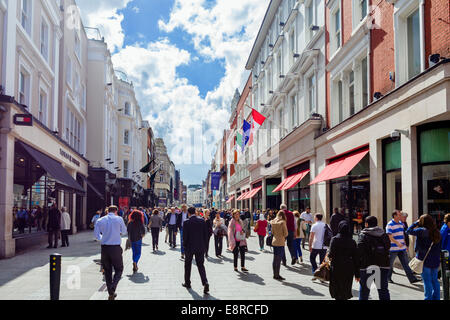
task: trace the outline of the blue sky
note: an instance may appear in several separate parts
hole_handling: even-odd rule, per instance
[[[143,118],[149,121],[157,136],[163,138],[168,149],[169,155],[181,172],[182,180],[187,184],[200,184],[207,174],[215,148],[214,141],[218,141],[227,127],[230,114],[230,103],[236,89],[241,89],[247,80],[248,73],[245,69],[245,64],[268,4],[268,0],[78,0],[85,26],[99,27],[111,51],[115,68],[125,71],[133,82]],[[194,131],[192,144],[183,140]],[[193,164],[185,161],[194,157],[198,160]]]

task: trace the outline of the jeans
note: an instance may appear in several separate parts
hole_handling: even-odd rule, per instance
[[[294,239],[293,244],[293,248],[295,255],[295,259],[297,259],[302,256],[301,244],[302,240],[301,238],[297,238],[299,239]]]
[[[409,263],[407,253],[406,251],[399,251],[395,252],[390,252],[390,270],[388,276],[388,280],[392,280],[393,267],[396,257],[398,257],[405,271],[409,281],[412,282],[418,279],[414,276],[414,275],[408,264]]]
[[[377,284],[379,300],[386,300],[384,301],[390,300],[390,294],[388,288],[388,279],[389,269],[384,268],[380,268],[379,288]],[[359,300],[365,300],[363,301],[369,300],[370,290],[372,283],[367,283],[368,279],[373,273],[368,274],[366,270],[360,270],[360,289]],[[378,279],[374,279],[375,281]]]
[[[423,270],[422,277],[424,285],[425,296],[425,300],[440,300],[440,284],[438,280],[438,274],[439,268],[433,269],[424,267]]]
[[[264,249],[264,244],[265,236],[258,235],[259,239],[259,241],[260,249]]]
[[[317,267],[316,258],[318,254],[320,258],[320,264],[322,264],[325,258],[327,250],[325,249],[312,249],[312,251],[310,255],[310,261],[312,268],[313,273],[317,270],[318,266]]]
[[[295,259],[295,254],[293,246],[294,235],[294,231],[288,231],[287,244],[288,249],[290,253],[292,259]]]
[[[140,240],[136,242],[132,242],[131,245],[133,256],[133,262],[137,264],[141,256],[142,240]]]

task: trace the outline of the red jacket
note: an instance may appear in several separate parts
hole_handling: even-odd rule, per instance
[[[266,233],[268,223],[267,220],[262,220],[264,221],[258,220],[257,223],[258,227],[256,231],[259,236],[266,236],[267,232]]]
[[[294,216],[292,212],[287,210],[283,210],[285,211],[287,226],[288,231],[296,232],[295,231],[295,221]]]

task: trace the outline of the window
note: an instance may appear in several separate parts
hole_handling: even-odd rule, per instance
[[[74,93],[75,99],[79,106],[80,104],[81,106],[80,84],[80,79],[79,75],[77,71],[75,71],[74,82]]]
[[[124,143],[125,145],[129,145],[129,130],[125,130],[124,133]]]
[[[28,76],[22,71],[21,70],[19,77],[19,103],[25,105],[27,104],[27,88]]]
[[[354,75],[354,71],[352,70],[349,75],[349,104],[350,116],[354,115],[355,113],[355,92]]]
[[[292,31],[289,36],[289,44],[290,48],[289,53],[289,60],[291,64],[293,63],[294,55],[295,54],[297,53],[296,45],[295,30],[292,30]]]
[[[72,112],[72,111],[68,109],[66,113],[66,135],[65,139],[68,144],[74,149],[78,152],[82,153],[82,143],[81,145],[82,137],[82,124]]]
[[[125,103],[125,107],[124,111],[125,115],[131,116],[131,108],[130,103],[126,102],[128,103]]]
[[[308,43],[311,39],[313,34],[312,28],[314,24],[314,0],[311,0],[307,6],[306,7],[306,29],[307,41]]]
[[[129,162],[128,160],[124,160],[123,165],[124,170],[123,171],[124,178],[128,178],[129,176]]]
[[[279,126],[281,134],[281,137],[284,137],[285,130],[284,123],[284,111],[282,107],[279,108],[279,113],[278,117],[279,121]]]
[[[339,80],[337,85],[338,85],[338,120],[339,122],[337,123],[341,123],[344,119],[343,112],[343,92],[342,81]]]
[[[336,51],[341,45],[341,32],[340,13],[340,9],[338,9],[334,15],[335,27],[335,32],[334,36],[336,45]]]
[[[72,87],[72,63],[70,57],[68,57],[66,64],[66,81],[69,86]]]
[[[408,59],[408,80],[412,78],[420,73],[421,69],[420,36],[421,35],[420,30],[419,11],[417,8],[407,19],[407,25]]]
[[[308,79],[308,98],[310,107],[309,112],[310,110],[310,114],[314,112],[316,112],[316,78],[314,74]]]
[[[282,55],[281,48],[280,50],[279,54],[278,52],[277,61],[277,65],[278,75],[282,75],[283,73]]]
[[[402,199],[401,166],[401,141],[394,141],[390,139],[387,139],[383,141],[383,162],[384,184],[384,195],[383,193],[384,201],[383,200],[384,206],[383,226],[387,224],[389,214],[396,210],[402,210]]]
[[[47,126],[47,97],[45,93],[41,91],[39,97],[39,107],[38,118],[40,122]]]
[[[294,94],[291,98],[291,127],[292,129],[296,127],[298,123],[298,117],[297,100],[297,96],[295,95]]]
[[[31,0],[22,0],[21,17],[21,24],[27,33],[31,35]]]
[[[49,28],[47,23],[43,20],[42,19],[41,25],[40,52],[47,62],[48,61],[49,55],[48,56],[49,37]]]
[[[362,74],[361,72],[362,78],[362,82],[361,80],[362,86],[362,107],[364,108],[369,104],[368,83],[368,60],[366,56],[361,62],[361,66]]]
[[[361,16],[360,17],[361,22],[367,15],[367,9],[368,1],[366,0],[358,0],[359,2],[359,7]]]
[[[81,46],[79,37],[77,32],[75,30],[75,52],[78,58],[81,60]]]

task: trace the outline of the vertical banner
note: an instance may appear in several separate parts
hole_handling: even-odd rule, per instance
[[[211,190],[219,191],[220,189],[220,185],[221,173],[219,172],[212,172],[211,175]]]

